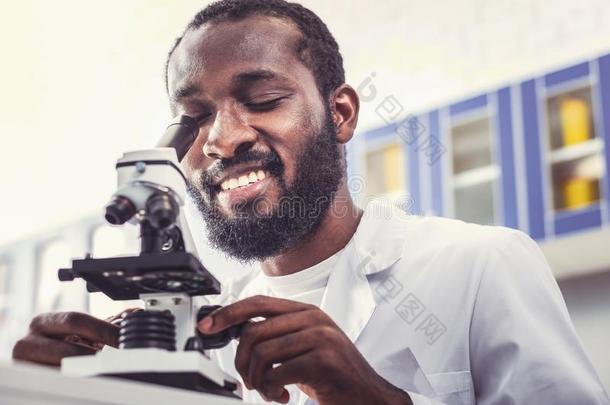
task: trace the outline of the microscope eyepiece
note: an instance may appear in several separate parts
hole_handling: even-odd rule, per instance
[[[158,142],[157,147],[170,147],[175,148],[179,162],[185,156],[197,137],[198,133],[199,125],[196,119],[186,115],[180,115],[168,126],[160,141]]]
[[[136,209],[134,205],[128,198],[121,196],[116,196],[105,208],[105,218],[110,224],[115,225],[122,225],[135,215]]]

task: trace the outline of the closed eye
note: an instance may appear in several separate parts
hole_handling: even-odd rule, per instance
[[[281,96],[283,97],[273,98],[275,99],[259,102],[249,102],[245,104],[249,109],[256,112],[260,112],[271,111],[279,105],[283,99],[287,98],[287,96]]]
[[[194,117],[199,124],[203,124],[212,114],[208,112],[200,114],[194,116]]]

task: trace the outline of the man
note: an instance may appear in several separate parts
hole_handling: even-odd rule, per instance
[[[213,333],[250,319],[259,319],[245,329],[238,343],[217,354],[223,369],[243,379],[248,402],[262,398],[283,403],[358,404],[603,404],[610,403],[576,336],[558,288],[539,249],[525,234],[514,230],[474,225],[446,219],[412,217],[388,206],[372,204],[364,212],[353,204],[347,188],[344,145],[354,136],[360,104],[355,90],[344,82],[343,62],[334,39],[316,15],[300,6],[280,0],[226,0],[208,6],[193,19],[167,59],[167,87],[173,113],[194,116],[200,123],[199,136],[181,163],[189,179],[189,191],[206,221],[210,243],[243,262],[258,261],[260,269],[226,285],[225,296],[235,301],[202,320],[197,327],[204,333]],[[31,332],[14,349],[15,358],[55,364],[64,356],[92,352],[98,348],[67,343],[63,337],[74,334],[96,344],[116,344],[116,327],[79,313],[39,315],[32,323]]]

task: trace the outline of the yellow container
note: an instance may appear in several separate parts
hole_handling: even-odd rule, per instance
[[[591,204],[599,199],[598,193],[597,180],[589,178],[573,178],[566,181],[563,187],[564,207],[567,209],[576,209]]]
[[[392,145],[383,150],[384,162],[384,180],[386,192],[396,192],[404,189],[405,177],[405,169],[404,154],[401,147],[398,143],[397,145]]]
[[[560,117],[563,141],[566,146],[577,144],[585,141],[591,138],[590,118],[590,108],[587,102],[581,99],[575,98],[569,98],[564,100],[560,104]]]

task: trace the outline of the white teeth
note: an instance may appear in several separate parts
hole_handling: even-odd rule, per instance
[[[253,171],[247,175],[243,175],[238,178],[234,178],[228,179],[223,181],[220,186],[223,191],[230,190],[240,187],[246,186],[250,184],[255,183],[264,179],[268,176],[263,170],[259,170],[255,172]]]

